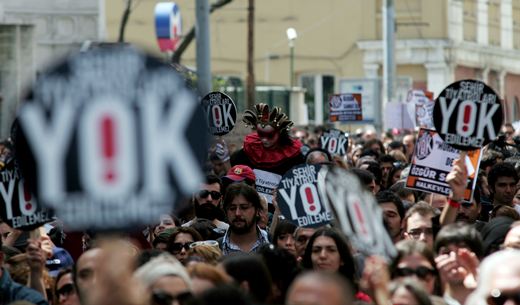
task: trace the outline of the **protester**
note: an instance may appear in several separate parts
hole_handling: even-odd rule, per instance
[[[53,304],[60,305],[80,305],[79,298],[74,285],[73,279],[72,268],[65,268],[60,271],[57,276],[54,288],[54,293],[55,299]]]
[[[267,232],[261,229],[257,226],[259,213],[259,210],[262,209],[260,195],[251,187],[244,184],[235,184],[230,186],[224,199],[224,208],[230,225],[223,238],[220,239],[220,243],[223,254],[227,255],[233,252],[255,252],[263,245],[269,243],[268,239]]]
[[[461,223],[446,225],[439,232],[436,238],[434,248],[437,255],[435,259],[436,265],[440,275],[441,283],[443,283],[444,299],[449,305],[464,304],[467,298],[476,286],[478,273],[479,259],[483,254],[483,249],[482,238],[476,229],[469,225]]]
[[[168,240],[167,249],[168,252],[175,256],[176,259],[185,264],[188,256],[188,252],[192,243],[202,240],[202,238],[198,232],[191,228],[187,227],[179,227],[174,229]]]
[[[354,300],[354,295],[352,287],[345,278],[337,274],[320,271],[312,271],[301,275],[296,278],[288,290],[286,305],[305,305],[309,304],[320,305],[342,305],[353,304]]]
[[[294,232],[295,246],[296,251],[297,259],[300,260],[302,259],[306,249],[309,240],[316,230],[316,229],[308,227],[297,227]]]
[[[348,244],[344,237],[338,232],[333,229],[327,228],[321,228],[315,231],[309,240],[302,260],[302,267],[309,270],[333,272],[343,276],[355,287],[357,287],[356,270],[354,259]]]
[[[298,139],[292,139],[289,135],[289,130],[293,124],[285,113],[283,113],[281,108],[277,107],[270,108],[267,104],[256,104],[254,110],[246,110],[243,119],[247,126],[256,131],[250,134],[245,137],[243,148],[232,155],[231,160],[231,165],[246,165],[254,169],[259,169],[282,175],[294,166],[305,162],[304,158],[300,151],[302,144]]]
[[[405,214],[405,210],[403,205],[401,201],[393,192],[389,191],[382,191],[377,194],[377,201],[380,207],[383,211],[383,217],[385,226],[393,242],[396,243],[402,239],[402,221]]]
[[[498,205],[502,205],[513,206],[513,200],[517,190],[517,184],[519,180],[518,174],[513,165],[506,163],[500,163],[493,166],[490,171],[488,175],[488,183],[492,198],[492,203],[494,206]]]
[[[169,254],[165,253],[152,259],[147,263],[135,271],[135,276],[147,289],[151,296],[150,305],[170,304],[174,301],[180,302],[181,304],[192,298],[192,282],[184,266],[174,257]]]
[[[438,274],[432,250],[423,242],[415,240],[404,240],[396,243],[397,255],[390,266],[391,275],[393,279],[400,279],[410,278],[419,282],[427,292],[430,295],[435,294],[435,285],[437,280]]]
[[[27,301],[37,305],[47,305],[48,303],[43,295],[39,292],[35,290],[29,288],[21,284],[14,282],[11,278],[8,271],[3,267],[4,263],[4,256],[2,251],[0,249],[0,294],[2,302],[6,304],[16,301]],[[0,246],[2,246],[2,242],[0,242]]]
[[[294,233],[297,227],[292,222],[285,220],[281,220],[278,224],[275,229],[272,237],[272,241],[275,247],[287,250],[290,253],[296,257],[296,251]]]
[[[204,183],[200,185],[200,190],[192,197],[193,206],[195,214],[195,218],[183,224],[184,227],[188,227],[198,218],[208,219],[216,226],[219,232],[224,232],[229,226],[227,223],[223,222],[225,214],[221,208],[221,203],[223,196],[222,192],[223,188],[221,179],[214,175],[207,175]]]
[[[433,248],[434,234],[434,230],[432,218],[435,216],[435,210],[428,204],[424,202],[419,202],[410,208],[406,213],[405,217],[403,221],[404,225],[404,238],[410,240],[418,240],[426,243],[427,246],[431,249]]]
[[[194,295],[199,295],[208,290],[223,285],[231,283],[232,279],[223,271],[215,266],[209,264],[203,263],[196,263],[191,265],[186,269],[190,277],[192,285],[192,291]]]
[[[259,255],[249,255],[244,253],[240,253],[235,255],[226,257],[222,263],[224,269],[234,280],[252,299],[254,303],[264,304],[272,295],[272,281],[267,267]]]

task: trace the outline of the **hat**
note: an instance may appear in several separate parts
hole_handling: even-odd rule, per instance
[[[140,280],[146,287],[150,287],[159,279],[164,276],[176,276],[182,279],[185,283],[191,290],[192,283],[190,278],[184,266],[173,256],[167,253],[164,253],[150,260],[150,261],[140,267],[135,271],[134,276]]]
[[[247,179],[251,181],[256,181],[256,176],[252,169],[249,167],[245,165],[236,165],[234,166],[228,170],[227,175],[223,177],[231,180],[235,182],[239,182],[244,180]]]

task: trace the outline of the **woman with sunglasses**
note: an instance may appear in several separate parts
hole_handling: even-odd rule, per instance
[[[435,293],[436,283],[438,279],[438,274],[432,250],[428,248],[426,244],[420,241],[412,240],[403,240],[396,244],[397,255],[390,266],[391,276],[393,280],[412,279],[419,282],[423,286],[427,293],[431,295]]]
[[[59,305],[80,305],[79,298],[76,292],[73,280],[72,269],[68,268],[59,271],[55,281],[54,292],[55,299],[52,304]]]
[[[188,252],[192,243],[198,241],[202,240],[201,236],[197,231],[192,228],[188,227],[176,227],[173,232],[169,238],[167,248],[168,252],[175,256],[182,264],[186,264],[186,259],[188,256]]]

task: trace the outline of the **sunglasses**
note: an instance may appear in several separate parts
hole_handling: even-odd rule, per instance
[[[486,300],[488,305],[501,305],[505,304],[506,301],[510,300],[514,301],[515,304],[520,304],[520,291],[506,292],[501,292],[501,291],[497,289],[493,289],[490,293]]]
[[[187,251],[189,250],[192,243],[193,242],[189,242],[185,243],[173,243],[171,249],[171,251],[175,254],[177,254],[181,252],[183,248]]]
[[[76,291],[73,284],[69,283],[62,286],[61,288],[57,289],[57,295],[60,296],[60,295],[67,296]]]
[[[395,276],[398,277],[406,277],[415,275],[419,278],[423,280],[427,278],[428,276],[433,275],[435,274],[435,270],[424,266],[421,266],[415,269],[414,269],[406,267],[401,268],[397,268],[395,271]]]
[[[168,293],[161,291],[156,291],[152,293],[152,299],[154,304],[159,305],[171,305],[173,301],[177,300],[180,305],[182,305],[187,304],[189,300],[193,298],[193,296],[190,292],[186,292],[178,294],[179,295],[174,296]]]
[[[219,192],[215,191],[201,190],[198,194],[200,198],[207,198],[210,194],[213,199],[218,199],[223,195]]]

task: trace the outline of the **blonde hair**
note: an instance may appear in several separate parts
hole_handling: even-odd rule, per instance
[[[212,265],[216,265],[221,257],[223,255],[222,254],[221,250],[217,247],[211,245],[207,245],[201,244],[203,245],[198,245],[194,247],[190,248],[189,253],[188,251],[188,256],[196,256],[201,257],[204,261],[204,262],[209,264]]]
[[[191,264],[187,269],[189,275],[192,279],[197,278],[208,280],[216,286],[223,284],[227,284],[232,282],[232,278],[228,275],[222,270],[213,265],[208,264],[200,262],[201,263]]]

